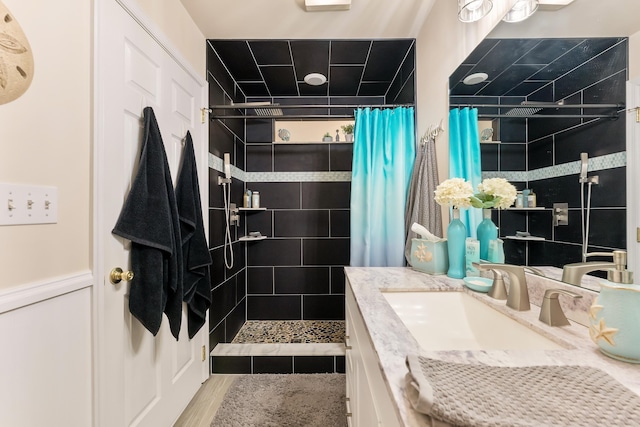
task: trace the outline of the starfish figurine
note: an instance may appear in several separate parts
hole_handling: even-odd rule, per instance
[[[420,244],[417,248],[414,254],[417,259],[422,262],[428,262],[432,260],[432,253],[428,251],[426,246],[422,243],[420,243]]]
[[[595,298],[589,310],[589,315],[591,319],[596,320],[596,317],[599,312],[603,309],[603,306],[597,304],[597,298]]]
[[[612,328],[607,327],[603,318],[600,318],[598,324],[592,324],[590,327],[590,337],[596,344],[599,339],[604,339],[609,345],[614,346],[616,345],[613,336],[618,333],[618,329]]]

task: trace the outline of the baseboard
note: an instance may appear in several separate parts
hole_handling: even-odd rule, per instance
[[[89,271],[85,271],[72,275],[56,277],[46,280],[18,286],[0,291],[0,314],[36,303],[85,288],[92,286],[94,279],[93,274]]]

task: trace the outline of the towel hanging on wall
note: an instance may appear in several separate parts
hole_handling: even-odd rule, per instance
[[[202,212],[196,161],[191,134],[187,132],[184,149],[181,169],[177,180],[176,195],[180,223],[182,252],[183,282],[184,295],[182,300],[187,303],[188,313],[188,330],[189,338],[192,338],[205,323],[207,310],[211,304],[209,267],[212,263],[205,234]]]
[[[167,315],[172,335],[178,340],[181,323],[182,301],[182,256],[180,232],[176,199],[170,171],[160,131],[152,107],[146,107],[143,112],[144,120],[144,135],[139,167],[131,188],[112,233],[131,240],[131,267],[137,274],[132,281],[129,296],[129,310],[154,336],[159,331],[163,312]]]

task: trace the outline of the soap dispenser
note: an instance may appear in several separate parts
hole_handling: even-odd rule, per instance
[[[632,284],[633,280],[632,272],[626,270],[626,251],[613,251],[613,257],[616,267],[608,271],[608,280],[602,280],[600,293],[594,300],[589,311],[590,325],[589,331],[591,339],[598,345],[602,353],[610,357],[623,361],[633,363],[640,363],[640,310],[640,286]]]

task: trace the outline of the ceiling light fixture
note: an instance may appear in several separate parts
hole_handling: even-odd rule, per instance
[[[520,22],[528,18],[535,13],[538,8],[539,4],[538,0],[518,0],[514,5],[510,11],[503,17],[503,21],[509,23],[513,23]]]
[[[493,4],[491,0],[458,0],[458,17],[461,22],[469,23],[477,21],[484,17],[491,11]]]
[[[315,86],[319,86],[325,83],[326,83],[327,79],[323,74],[319,73],[309,73],[311,74],[307,74],[304,78],[304,80],[308,85]]]
[[[488,74],[479,72],[481,73],[474,73],[470,75],[469,75],[463,79],[463,83],[466,85],[473,85],[478,84],[483,82],[488,79]]]
[[[349,10],[351,5],[351,0],[305,0],[305,7],[307,12],[326,11],[340,11]]]

